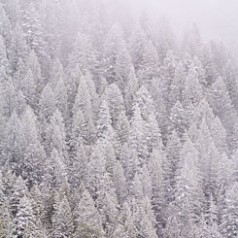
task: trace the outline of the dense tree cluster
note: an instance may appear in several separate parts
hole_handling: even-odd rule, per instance
[[[238,62],[235,55],[218,43],[203,44],[196,26],[192,26],[181,42],[176,39],[165,20],[152,20],[145,14],[134,16],[126,4],[112,1],[92,0],[0,0],[0,214],[0,237],[7,238],[155,238],[233,238],[238,236]]]

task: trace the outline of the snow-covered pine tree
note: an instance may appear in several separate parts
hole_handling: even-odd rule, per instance
[[[52,218],[52,237],[56,238],[67,237],[73,237],[74,229],[73,215],[72,213],[68,199],[66,195],[64,195],[62,199],[58,201],[54,204],[54,212]]]
[[[104,234],[101,217],[100,216],[95,206],[94,200],[92,198],[90,194],[86,189],[87,188],[83,187],[82,190],[81,198],[74,212],[76,228],[75,232],[75,236],[78,237],[82,236],[83,237],[96,237],[101,238],[105,237]]]

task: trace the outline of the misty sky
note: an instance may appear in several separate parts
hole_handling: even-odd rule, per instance
[[[197,23],[200,30],[202,36],[204,40],[219,39],[226,41],[231,41],[238,40],[238,0],[135,0],[137,3],[140,2],[144,9],[147,9],[147,11],[152,11],[153,15],[157,16],[166,16],[170,22],[174,30],[180,33],[189,27],[193,22]]]

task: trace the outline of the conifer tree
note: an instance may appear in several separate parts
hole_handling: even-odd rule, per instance
[[[221,228],[221,233],[227,237],[236,237],[237,235],[237,196],[235,195],[237,191],[237,183],[236,183],[232,185],[227,192],[226,197],[226,205],[227,203],[225,210],[222,221]]]
[[[173,131],[167,143],[167,147],[168,151],[167,155],[167,159],[164,164],[164,170],[165,174],[164,175],[165,183],[165,187],[166,191],[165,192],[166,200],[167,204],[168,204],[174,201],[175,197],[176,186],[178,169],[181,157],[180,159],[181,142],[176,131]]]
[[[146,161],[148,157],[147,144],[146,138],[144,132],[145,127],[144,122],[142,118],[141,111],[137,102],[134,107],[134,112],[133,116],[131,120],[131,126],[130,130],[129,139],[128,141],[130,145],[130,148],[136,153],[141,164],[142,164]]]
[[[229,147],[231,150],[235,150],[237,146],[237,142],[232,139],[236,134],[237,132],[235,128],[236,126],[236,121],[237,115],[235,111],[231,101],[222,77],[218,77],[211,87],[210,91],[209,92],[209,102],[214,111],[215,115],[219,116],[219,117],[221,121],[225,126],[226,124],[227,133],[230,143],[229,142]]]
[[[88,169],[89,175],[86,179],[85,185],[88,190],[93,198],[95,199],[99,196],[101,189],[103,185],[103,178],[105,171],[106,162],[103,154],[100,147],[97,144],[93,150],[90,156],[88,164]]]
[[[131,64],[130,60],[130,57],[127,51],[126,45],[123,38],[123,33],[120,26],[118,24],[114,24],[116,25],[113,25],[106,38],[103,55],[104,59],[105,69],[105,77],[109,83],[116,83],[121,86],[123,86],[122,82],[126,82],[127,79],[123,77],[128,76],[130,69]],[[125,59],[125,62],[121,61]],[[118,80],[122,80],[121,82]]]
[[[41,118],[47,122],[49,122],[49,121],[53,115],[56,109],[56,102],[54,93],[51,88],[49,84],[47,84],[42,92],[39,104],[40,106],[40,114]]]
[[[56,149],[61,157],[64,158],[64,162],[66,162],[67,158],[66,136],[65,127],[63,119],[58,109],[56,109],[50,121],[50,125],[48,126],[47,133],[47,142],[50,147],[50,151],[52,151],[52,149]]]
[[[28,106],[25,111],[22,115],[21,119],[22,129],[22,135],[24,138],[25,145],[24,146],[24,159],[21,165],[22,175],[22,177],[28,180],[28,185],[31,186],[36,182],[40,182],[42,178],[44,169],[43,166],[44,161],[45,163],[45,153],[43,148],[40,142],[40,133],[37,126],[37,120],[35,115],[31,108]]]
[[[171,123],[171,130],[176,130],[179,136],[182,137],[182,136],[186,130],[188,124],[188,120],[185,116],[185,110],[183,106],[180,101],[177,101],[176,103],[171,109],[170,119]]]
[[[172,50],[170,50],[166,53],[166,57],[163,60],[161,70],[161,80],[163,81],[164,87],[164,95],[163,95],[166,102],[167,103],[169,103],[168,98],[168,93],[171,89],[172,81],[175,76],[175,72],[177,65],[177,60],[175,54]],[[165,105],[168,106],[170,105]]]
[[[86,149],[82,142],[79,141],[79,143],[77,145],[76,157],[75,155],[70,162],[69,169],[69,182],[73,188],[78,188],[80,184],[84,183],[85,185],[87,177],[89,176],[88,165],[89,160]]]
[[[29,54],[27,62],[28,67],[31,69],[33,75],[34,81],[35,86],[37,90],[37,94],[36,94],[39,98],[39,95],[43,89],[44,85],[41,67],[37,56],[34,50],[32,50]]]
[[[129,122],[125,113],[125,111],[123,111],[119,114],[117,124],[115,128],[116,138],[117,143],[116,147],[117,147],[115,152],[121,153],[120,152],[122,148],[123,144],[127,142],[129,135],[129,126],[130,128]]]
[[[12,236],[13,237],[15,238],[27,236],[25,237],[35,237],[36,228],[35,219],[32,211],[32,207],[30,202],[28,198],[25,196],[23,196],[20,201],[19,207],[15,217],[14,222]]]
[[[153,78],[157,76],[158,74],[158,67],[159,63],[157,51],[152,42],[151,41],[147,41],[145,45],[143,55],[143,59],[141,68],[138,72],[138,74],[139,82],[143,83],[145,85],[150,85]]]
[[[2,35],[0,35],[0,51],[1,55],[0,60],[1,65],[0,70],[1,81],[3,80],[7,80],[9,76],[10,71],[10,67],[9,62],[7,56],[7,50],[6,45],[4,41],[4,39]]]
[[[126,179],[124,174],[124,170],[120,162],[118,161],[117,160],[113,168],[113,176],[112,180],[115,188],[115,192],[117,196],[118,201],[121,205],[123,203],[127,195],[126,183]]]
[[[157,149],[154,149],[149,160],[148,165],[148,169],[150,173],[152,188],[152,192],[151,203],[153,211],[155,215],[156,222],[155,227],[157,231],[157,234],[162,235],[162,229],[165,223],[165,190],[166,188],[164,182],[164,170],[163,165],[165,158],[164,154],[161,150],[160,148],[155,148]]]
[[[61,201],[57,201],[55,205],[54,203],[54,213],[52,219],[52,237],[58,238],[65,237],[71,237],[73,236],[74,228],[73,220],[73,216],[68,199],[66,195],[64,195]]]
[[[204,69],[205,71],[205,87],[209,87],[215,82],[217,77],[219,76],[217,70],[217,69],[213,61],[212,56],[211,50],[210,47],[206,46],[203,49],[202,53],[202,57],[201,61]]]
[[[3,5],[2,3],[0,6],[0,18],[2,23],[1,26],[0,30],[0,34],[4,39],[4,41],[7,47],[11,46],[10,45],[10,42],[12,34],[11,29],[11,23]]]
[[[201,38],[199,30],[195,23],[193,24],[191,28],[185,33],[183,41],[183,47],[185,51],[186,51],[192,56],[197,55],[195,56],[200,56],[202,52],[201,53],[202,49]]]
[[[22,126],[21,122],[16,112],[13,112],[10,118],[7,123],[6,128],[6,135],[9,135],[5,138],[3,151],[5,158],[5,163],[7,162],[11,164],[13,170],[18,174],[20,173],[19,167],[23,160],[24,148],[25,143],[25,139],[23,135]]]
[[[110,114],[108,105],[106,101],[104,100],[103,99],[100,105],[98,117],[97,126],[97,136],[99,139],[101,138],[107,141],[111,141],[113,144],[114,138],[114,131],[112,127],[111,116]]]
[[[95,49],[96,48],[93,48],[91,40],[89,36],[84,34],[79,33],[77,36],[75,41],[73,45],[73,50],[71,55],[70,56],[69,61],[70,67],[72,67],[78,65],[83,74],[90,72],[94,75],[96,76],[98,72],[97,71],[98,66],[97,53]]]
[[[65,87],[64,79],[61,77],[60,77],[57,82],[55,88],[53,89],[55,96],[56,101],[56,105],[58,109],[61,113],[65,121],[68,120],[68,109],[67,94],[66,85]]]
[[[185,106],[190,104],[197,105],[200,101],[201,100],[203,95],[202,88],[199,81],[197,72],[192,68],[190,68],[187,76],[185,79],[183,97],[183,101]]]
[[[134,67],[131,67],[129,77],[125,90],[125,97],[124,95],[125,105],[128,117],[131,118],[132,114],[132,107],[133,103],[135,100],[137,91],[139,87],[137,78],[136,77]]]
[[[75,236],[90,237],[104,237],[104,232],[103,230],[101,218],[95,206],[94,200],[92,198],[88,191],[84,188],[83,187],[81,198],[74,213],[76,224]]]
[[[115,129],[117,127],[118,121],[117,121],[120,114],[124,111],[125,111],[124,102],[122,95],[120,90],[116,84],[111,84],[106,88],[105,97],[107,97],[107,100],[109,108],[112,121],[112,125]]]
[[[201,217],[202,206],[203,196],[202,179],[199,162],[199,156],[198,152],[193,144],[189,139],[184,144],[181,153],[181,159],[177,176],[176,192],[175,195],[176,204],[179,208],[182,214],[188,214],[190,222],[193,224],[199,221]],[[184,226],[187,222],[186,217],[182,216],[181,219],[181,223],[184,223]]]
[[[182,96],[184,91],[185,77],[185,71],[184,66],[182,62],[179,62],[177,66],[176,67],[174,77],[172,80],[172,81],[169,94],[170,107],[172,107],[177,101],[181,101],[182,100]]]
[[[113,236],[115,229],[117,225],[118,207],[118,203],[114,189],[112,186],[113,184],[110,177],[109,178],[109,173],[106,172],[103,177],[102,186],[101,184],[100,192],[96,201],[96,206],[101,216],[102,220],[102,224],[105,232],[105,236]]]
[[[140,69],[143,68],[143,58],[145,49],[146,41],[146,37],[145,33],[139,24],[137,24],[131,36],[129,45],[130,53],[134,67],[136,72]]]
[[[21,6],[22,15],[21,13],[22,19],[21,18],[22,29],[23,29],[27,44],[29,45],[31,49],[35,51],[40,57],[44,56],[45,52],[44,53],[45,47],[45,42],[43,34],[43,28],[41,18],[39,11],[37,11],[37,4],[30,1],[29,0],[27,5],[27,3]]]
[[[86,77],[82,76],[78,88],[78,92],[75,101],[73,109],[73,113],[75,117],[74,119],[73,117],[73,130],[76,130],[78,125],[80,126],[82,131],[81,130],[80,134],[85,141],[86,143],[90,144],[93,140],[95,135],[94,120],[95,119],[93,111],[93,105],[95,109],[95,102],[91,97],[88,87],[86,79],[88,79]]]
[[[211,134],[214,142],[216,146],[220,153],[227,153],[228,155],[227,140],[227,133],[225,129],[221,123],[220,119],[217,116],[212,122],[210,129]]]
[[[233,59],[228,61],[224,68],[224,83],[225,83],[230,96],[230,98],[236,110],[237,110],[237,100],[238,100],[236,92],[237,92],[238,83],[237,80],[237,70],[236,61],[235,63]]]
[[[11,50],[9,53],[9,60],[11,63],[13,70],[16,70],[16,68],[19,58],[20,58],[25,62],[27,62],[28,54],[29,54],[29,50],[26,44],[26,43],[23,32],[19,24],[17,24],[14,29],[13,31],[13,35],[11,41]]]

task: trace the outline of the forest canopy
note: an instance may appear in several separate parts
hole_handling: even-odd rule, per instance
[[[231,47],[215,41],[204,43],[196,24],[192,24],[179,41],[165,18],[156,19],[144,11],[133,11],[133,7],[123,1],[83,0],[0,0],[0,237],[7,238],[180,238],[233,238],[238,236],[238,69],[237,52]]]

